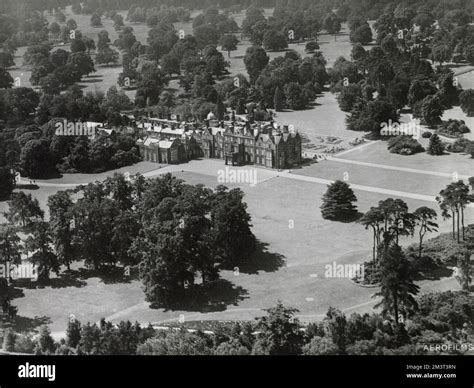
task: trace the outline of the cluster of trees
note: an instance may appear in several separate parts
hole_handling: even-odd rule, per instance
[[[69,320],[65,338],[55,343],[46,325],[41,327],[35,340],[30,334],[18,334],[10,330],[5,331],[3,342],[3,350],[11,352],[42,354],[73,355],[215,355],[223,356],[266,355],[412,355],[430,354],[428,344],[445,345],[462,344],[472,340],[474,320],[469,312],[474,308],[473,301],[466,292],[449,292],[426,294],[417,299],[418,309],[403,322],[394,322],[382,314],[362,314],[354,313],[349,316],[332,307],[320,322],[303,325],[296,316],[299,310],[286,307],[279,302],[276,306],[265,310],[265,315],[256,318],[255,322],[211,322],[205,327],[198,326],[192,332],[193,324],[171,326],[169,330],[154,329],[151,325],[146,327],[126,321],[114,325],[102,319],[99,324],[82,324],[74,316]],[[446,353],[463,354],[462,349]]]
[[[242,24],[242,34],[248,37],[252,44],[261,46],[270,51],[280,51],[286,49],[289,43],[298,42],[306,40],[312,40],[316,41],[318,32],[323,28],[330,34],[336,35],[341,29],[341,20],[337,15],[332,12],[332,6],[326,1],[319,2],[277,2],[272,17],[266,18],[263,8],[256,6],[249,7],[246,12],[246,17]]]
[[[181,22],[189,22],[191,15],[190,9],[182,7],[176,7],[173,5],[162,5],[158,7],[151,7],[150,9],[148,4],[142,7],[139,4],[135,3],[128,8],[126,19],[132,23],[146,23],[150,28],[156,25],[158,20],[168,20],[172,23]]]
[[[121,39],[121,49],[123,53],[123,71],[119,76],[118,84],[125,88],[137,87],[135,102],[136,108],[150,110],[155,114],[169,114],[174,112],[186,119],[193,119],[203,120],[210,111],[216,112],[219,96],[216,89],[216,81],[227,73],[226,69],[229,65],[225,60],[223,54],[216,47],[217,41],[198,36],[187,35],[183,36],[166,20],[161,20],[149,31],[148,45],[144,46],[134,40],[133,34],[130,30],[127,39]],[[180,85],[184,91],[179,101],[174,91],[166,89],[170,78],[178,75]]]
[[[434,263],[431,251],[426,258],[423,255],[423,246],[424,238],[427,234],[438,231],[438,225],[436,221],[438,216],[436,211],[428,207],[421,207],[410,213],[407,205],[403,200],[390,198],[379,202],[378,207],[373,207],[358,220],[367,229],[371,229],[373,233],[373,258],[372,263],[367,263],[366,280],[370,282],[380,282],[380,277],[384,270],[390,270],[390,265],[398,265],[406,271],[404,277],[398,280],[401,285],[413,278],[410,268],[419,263],[422,258],[428,263]],[[470,265],[464,265],[467,260],[468,264],[473,247],[473,241],[472,234],[465,225],[464,213],[466,206],[474,202],[474,197],[471,193],[469,185],[460,180],[448,185],[437,198],[441,211],[441,216],[445,219],[452,219],[452,237],[461,247],[460,253],[455,255],[461,262],[460,268],[464,278],[470,279]],[[417,249],[404,251],[399,244],[400,237],[412,237],[416,234],[419,241]],[[404,292],[416,293],[412,284],[408,283],[402,287],[407,287]],[[463,288],[469,289],[469,285],[463,281]],[[471,187],[474,181],[472,178],[470,182]],[[396,294],[392,297],[397,300]],[[382,279],[382,292],[384,291]]]
[[[96,64],[100,64],[113,65],[118,63],[119,59],[119,52],[114,49],[110,47],[110,39],[107,31],[103,30],[98,34],[97,53],[95,59]],[[115,42],[116,45],[120,45],[121,41],[126,33],[127,32],[122,32],[119,37],[118,42]]]
[[[474,202],[474,196],[471,192],[470,187],[474,189],[474,179],[470,177],[469,184],[464,183],[464,181],[458,180],[450,184],[444,189],[440,191],[439,195],[436,199],[440,206],[443,218],[452,220],[452,237],[457,240],[458,243],[465,240],[466,235],[465,230],[466,230],[465,223],[464,213],[466,206]]]
[[[136,268],[143,283],[147,301],[161,305],[168,305],[181,302],[201,288],[206,288],[219,278],[220,268],[234,268],[246,263],[256,249],[256,239],[251,231],[250,218],[243,201],[243,193],[238,189],[229,190],[221,185],[215,191],[199,186],[186,185],[170,174],[148,181],[141,176],[127,177],[119,173],[103,181],[79,187],[73,191],[61,191],[49,197],[48,202],[50,218],[47,223],[37,201],[22,192],[13,194],[5,215],[9,223],[5,228],[16,233],[4,233],[3,251],[14,255],[25,250],[30,260],[38,266],[39,282],[48,281],[51,271],[58,273],[63,265],[68,268],[73,261],[83,260],[86,266],[98,271],[107,272],[119,266]],[[29,237],[24,242],[19,239],[20,231]],[[3,259],[12,262],[14,258],[1,255]],[[196,285],[197,278],[202,286]]]
[[[350,41],[355,44],[358,43],[364,45],[366,45],[372,42],[373,38],[372,34],[372,30],[367,20],[363,18],[355,16],[348,20],[348,24],[350,31]]]
[[[229,190],[225,187],[219,185],[214,192],[200,185],[194,186],[185,185],[169,174],[161,178],[151,181],[148,188],[143,195],[139,207],[141,231],[130,247],[130,253],[138,265],[139,275],[143,283],[147,300],[158,305],[167,305],[181,302],[197,291],[196,279],[200,279],[201,288],[205,288],[219,278],[219,269],[224,268],[234,268],[248,262],[256,248],[256,240],[250,228],[250,216],[243,201],[243,193],[238,189]]]
[[[372,33],[364,14],[350,12],[347,18],[351,34],[351,40],[354,44],[350,61],[341,57],[335,63],[330,72],[332,90],[339,93],[338,100],[342,110],[348,112],[347,121],[348,127],[353,130],[371,131],[375,136],[379,132],[381,123],[398,120],[397,110],[408,106],[412,109],[414,117],[420,119],[422,124],[434,127],[440,125],[443,111],[460,103],[461,94],[463,99],[463,108],[467,113],[471,104],[469,100],[470,91],[462,91],[450,69],[441,65],[452,60],[454,47],[459,51],[464,51],[464,47],[472,44],[473,30],[469,24],[469,17],[460,17],[465,10],[458,10],[451,12],[445,9],[434,12],[432,8],[424,7],[414,4],[399,4],[386,7],[373,26],[376,32],[377,44],[368,51],[362,46],[372,41]],[[434,71],[429,59],[440,64]],[[439,28],[434,26],[437,17]]]
[[[262,47],[253,46],[247,49],[244,61],[250,80],[250,89],[245,84],[240,87],[248,89],[248,93],[240,93],[245,97],[265,108],[272,108],[277,111],[281,111],[287,108],[297,110],[306,108],[308,104],[316,99],[317,94],[321,93],[322,89],[328,78],[325,67],[326,61],[319,52],[310,57],[301,58],[299,54],[294,51],[287,51],[284,56],[275,58],[271,62]]]
[[[117,133],[111,135],[99,134],[91,138],[86,135],[80,136],[56,136],[56,122],[66,119],[69,123],[91,121],[108,123],[112,126],[127,125],[128,118],[118,113],[124,109],[129,109],[133,106],[127,96],[113,87],[105,94],[99,92],[83,94],[79,87],[73,86],[62,94],[42,94],[40,99],[31,89],[23,88],[12,89],[7,92],[6,98],[16,97],[7,104],[13,109],[8,112],[7,123],[0,132],[5,145],[2,149],[2,165],[21,172],[23,176],[34,178],[51,176],[61,172],[99,172],[132,164],[139,160],[139,153],[134,136]],[[10,179],[7,173],[4,183],[8,188]],[[36,116],[35,121],[31,116],[35,110]]]
[[[436,210],[426,207],[421,207],[410,213],[407,205],[403,200],[390,198],[379,202],[378,207],[373,207],[357,221],[367,229],[371,229],[373,233],[373,263],[383,260],[384,255],[392,242],[398,245],[400,237],[406,237],[413,236],[416,232],[419,239],[419,243],[418,258],[421,258],[423,239],[426,234],[437,231],[439,226],[436,224],[437,216]]]
[[[48,43],[29,47],[24,54],[24,64],[32,67],[32,71],[30,79],[31,84],[40,86],[43,92],[47,94],[59,94],[60,91],[80,81],[82,77],[96,71],[90,55],[86,53],[87,47],[80,37],[71,41],[71,52],[61,49],[52,50],[52,45]]]

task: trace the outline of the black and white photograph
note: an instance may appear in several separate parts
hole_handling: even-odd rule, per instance
[[[230,360],[250,366],[272,359],[274,374],[285,361],[313,366],[320,377],[334,367],[342,378],[358,365],[374,369],[403,386],[474,386],[474,51],[474,0],[0,0],[0,387],[5,388],[38,384],[68,386],[68,371],[83,362],[95,369],[94,360],[109,360],[108,374],[118,373],[125,358],[151,376],[181,356],[208,366]],[[368,374],[361,381],[377,380]]]

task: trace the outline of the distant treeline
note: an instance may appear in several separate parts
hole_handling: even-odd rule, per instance
[[[247,7],[251,5],[262,7],[275,7],[276,0],[87,0],[83,1],[77,0],[2,0],[0,3],[0,14],[8,14],[17,12],[40,11],[54,10],[76,4],[80,4],[84,7],[91,9],[91,14],[97,10],[127,10],[131,5],[135,5],[146,8],[158,7],[162,5],[169,6],[180,6],[192,9],[203,9],[211,6],[215,6],[223,9],[235,6]]]
[[[0,5],[0,14],[13,14],[20,15],[33,11],[53,11],[71,5],[80,6],[84,10],[91,14],[98,11],[127,10],[132,6],[147,8],[166,6],[184,7],[188,9],[204,9],[210,7],[217,7],[223,9],[241,8],[245,9],[251,6],[267,8],[280,7],[287,7],[297,9],[307,9],[312,7],[323,8],[332,11],[337,10],[338,17],[362,15],[369,19],[374,20],[384,13],[392,11],[407,2],[399,0],[292,0],[82,0],[1,0]],[[463,0],[414,0],[409,2],[411,7],[416,8],[424,6],[437,16],[450,9],[464,9],[469,13],[474,11],[474,2]]]

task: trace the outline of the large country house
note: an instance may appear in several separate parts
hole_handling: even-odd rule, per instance
[[[203,126],[195,123],[183,123],[178,120],[156,118],[149,118],[140,124],[142,138],[137,141],[144,160],[159,163],[176,164],[200,157],[222,159],[226,164],[239,165],[252,164],[277,169],[291,168],[301,163],[302,147],[301,137],[297,131],[290,130],[288,126],[279,127],[272,122],[257,122],[251,123],[245,120],[235,121],[227,121],[207,120]]]

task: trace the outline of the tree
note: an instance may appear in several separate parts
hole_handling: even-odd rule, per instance
[[[444,153],[445,148],[438,135],[437,134],[433,134],[430,138],[427,153],[431,155],[443,155]]]
[[[54,354],[55,349],[56,347],[54,341],[54,340],[51,335],[51,332],[48,326],[44,325],[42,326],[41,326],[39,330],[39,334],[37,346],[37,352],[42,355],[49,355]]]
[[[217,97],[216,108],[216,116],[219,121],[222,121],[224,118],[226,112],[226,108],[225,105],[222,100],[222,98],[219,93]]]
[[[413,107],[417,103],[423,100],[426,96],[434,95],[437,91],[436,85],[431,81],[427,79],[417,78],[412,81],[408,93],[408,103]]]
[[[398,122],[398,115],[392,102],[382,99],[377,99],[373,101],[366,102],[365,100],[358,99],[353,105],[349,115],[345,117],[349,129],[359,131],[371,131],[375,137],[380,135],[381,123]]]
[[[317,41],[313,40],[308,42],[307,42],[305,46],[305,50],[306,52],[311,54],[315,52],[315,51],[320,49],[320,47]]]
[[[285,97],[281,90],[279,86],[277,86],[277,87],[275,90],[273,105],[276,112],[282,112],[285,107]]]
[[[95,13],[91,16],[90,23],[92,27],[102,27],[102,23],[100,15],[96,13]]]
[[[55,17],[56,21],[60,23],[64,23],[66,22],[66,18],[65,14],[62,11],[58,10],[60,11],[56,12]]]
[[[456,278],[464,291],[470,291],[472,281],[472,277],[473,271],[471,263],[471,252],[466,249],[462,256],[458,259],[457,274]]]
[[[49,143],[47,139],[41,138],[43,139],[36,139],[28,141],[21,151],[20,160],[20,165],[26,176],[33,178],[48,176],[51,172],[55,171],[54,161],[49,148]]]
[[[284,93],[286,97],[286,105],[291,109],[296,110],[300,110],[305,109],[308,103],[308,94],[305,93],[305,89],[297,82],[291,82],[286,84],[284,89]]]
[[[245,66],[250,78],[250,83],[254,84],[261,72],[266,67],[269,62],[269,58],[267,54],[263,48],[258,46],[252,46],[247,49],[244,59]]]
[[[118,31],[119,30],[121,30],[124,26],[124,21],[123,16],[117,13],[113,18],[114,24],[114,29]]]
[[[461,230],[461,224],[462,226],[462,234],[463,240],[465,236],[464,215],[464,209],[468,203],[473,202],[473,196],[469,194],[469,186],[465,184],[462,180],[454,182],[449,185],[444,189],[440,191],[440,195],[435,198],[439,204],[442,211],[443,219],[452,218],[452,233],[453,239],[456,239],[456,234],[458,243],[460,242]]]
[[[419,287],[413,281],[413,275],[409,263],[406,259],[401,248],[397,243],[389,247],[381,263],[381,289],[373,296],[379,296],[383,298],[374,308],[383,307],[382,314],[385,315],[391,314],[397,325],[399,324],[399,317],[400,313],[404,317],[416,310],[418,306],[414,296],[418,293]]]
[[[70,263],[74,260],[73,237],[74,230],[73,207],[73,203],[70,192],[61,191],[48,197],[48,205],[50,217],[49,222],[51,229],[51,237],[54,248],[59,261],[61,264],[66,265],[67,269],[70,270]]]
[[[340,109],[345,112],[350,112],[354,106],[358,99],[362,99],[362,87],[358,84],[350,84],[343,87],[341,91],[337,97],[337,100],[339,104]]]
[[[70,46],[71,50],[72,53],[85,52],[87,48],[84,41],[82,39],[78,38],[70,40],[72,41]]]
[[[136,94],[136,98],[135,102],[137,102],[137,98],[142,98],[146,104],[147,100],[151,105],[158,103],[160,95],[166,85],[167,85],[168,81],[165,75],[161,69],[157,66],[155,62],[150,62],[152,63],[147,64],[142,67],[141,76],[137,84],[138,89]]]
[[[95,59],[97,64],[105,64],[110,65],[110,64],[114,65],[118,63],[119,57],[119,53],[115,50],[109,47],[105,49],[101,49],[98,51]]]
[[[468,62],[472,65],[474,65],[474,44],[472,44],[465,48],[465,55]]]
[[[264,34],[263,41],[263,45],[267,51],[281,51],[288,48],[288,43],[285,35],[275,30],[269,30]]]
[[[224,57],[221,52],[219,52],[215,46],[208,45],[204,48],[203,53],[203,59],[206,65],[206,70],[211,74],[215,75],[216,77],[220,77],[226,70],[229,65],[224,59]]]
[[[59,34],[61,30],[61,29],[60,25],[56,22],[52,22],[49,27],[50,33],[57,37]]]
[[[221,356],[243,356],[250,355],[250,352],[248,348],[242,345],[240,341],[236,339],[230,339],[232,340],[221,343],[214,351],[214,355]]]
[[[9,114],[10,119],[18,121],[24,121],[30,117],[34,113],[37,106],[39,102],[39,96],[33,89],[24,87],[19,87],[7,90],[5,97],[6,105],[6,110]]]
[[[335,41],[336,41],[337,34],[340,32],[341,28],[341,24],[339,19],[334,13],[330,13],[324,18],[323,23],[323,27],[327,32],[328,34],[333,35],[334,35]]]
[[[0,67],[3,68],[7,69],[15,65],[14,59],[12,54],[6,52],[2,52],[1,54],[0,52]]]
[[[301,346],[303,342],[303,338],[300,329],[301,325],[299,321],[294,315],[299,311],[296,309],[284,307],[282,303],[278,301],[277,305],[271,309],[266,309],[267,315],[257,319],[256,329],[258,330],[257,339],[252,354],[280,355],[296,355],[301,353]]]
[[[12,87],[13,83],[13,79],[10,74],[5,68],[1,67],[0,68],[0,89],[8,89]]]
[[[236,36],[232,34],[226,34],[221,37],[219,43],[222,48],[223,51],[227,51],[229,59],[231,55],[230,56],[231,51],[233,51],[237,50],[237,45],[239,41],[238,40]]]
[[[21,191],[20,192],[12,194],[11,199],[8,203],[8,210],[4,215],[9,222],[14,225],[18,225],[27,230],[33,223],[42,221],[44,217],[44,213],[39,204],[38,200],[30,195],[32,194],[26,194]]]
[[[207,346],[205,339],[193,333],[189,333],[184,329],[180,331],[171,330],[165,333],[161,333],[155,337],[148,340],[137,348],[137,354],[142,355],[208,355],[210,354],[210,350]]]
[[[323,321],[325,328],[327,328],[328,333],[334,344],[337,348],[339,354],[343,354],[346,352],[346,348],[347,336],[346,331],[347,321],[345,315],[341,311],[334,308],[330,307]]]
[[[232,268],[236,265],[245,265],[245,261],[249,259],[256,249],[256,239],[251,229],[251,217],[248,213],[246,203],[243,202],[244,193],[239,189],[233,189],[229,191],[225,186],[217,186],[215,195],[211,212],[211,216],[213,223],[213,230],[215,245],[221,250],[224,263]]]
[[[443,43],[433,44],[431,58],[435,61],[439,62],[440,66],[445,62],[449,62],[451,60],[452,56],[452,51],[451,47],[447,44]]]
[[[359,43],[363,45],[366,45],[372,42],[372,31],[368,23],[365,23],[350,33],[350,39],[352,43]]]
[[[68,321],[68,325],[66,331],[66,343],[68,347],[75,349],[79,344],[81,340],[81,324],[77,319],[73,318]]]
[[[194,29],[194,36],[196,39],[197,44],[199,49],[203,50],[206,46],[211,45],[216,46],[219,41],[219,35],[217,31],[215,26],[209,25],[202,25]]]
[[[384,216],[380,209],[375,207],[373,207],[362,216],[358,222],[364,226],[365,226],[365,229],[372,228],[373,234],[373,262],[375,263],[377,257],[376,253],[376,249],[380,246],[381,242],[382,226],[384,222]]]
[[[305,345],[302,349],[303,355],[315,355],[319,356],[326,355],[339,355],[339,349],[330,338],[326,337],[315,336],[311,338],[310,342]]]
[[[77,77],[80,81],[81,76],[88,75],[91,73],[95,72],[94,64],[90,56],[83,52],[78,52],[76,53],[72,53],[69,58],[68,64],[72,66],[77,73]]]
[[[114,42],[114,45],[120,50],[129,52],[136,43],[138,41],[133,33],[133,28],[131,27],[125,27],[127,28],[123,28],[119,34],[119,38]]]
[[[59,263],[56,255],[52,249],[52,237],[49,223],[44,221],[36,221],[30,226],[31,236],[27,237],[26,244],[28,251],[33,252],[32,256],[30,257],[30,261],[38,267],[38,282],[44,282],[49,280],[50,271],[59,272]]]
[[[438,232],[438,224],[436,223],[437,215],[436,211],[430,208],[426,207],[421,207],[416,209],[414,213],[416,225],[420,228],[418,233],[419,237],[419,244],[418,259],[421,259],[423,239],[426,233]]]
[[[323,203],[321,207],[322,215],[324,219],[337,220],[344,220],[351,219],[357,215],[357,207],[352,203],[357,201],[357,199],[349,185],[342,181],[338,180],[329,185],[327,190],[322,199]]]
[[[7,352],[14,352],[15,350],[15,343],[17,336],[15,332],[11,329],[7,329],[4,336],[3,341],[3,350]],[[2,280],[4,279],[0,279],[0,283]]]
[[[417,116],[422,118],[423,123],[429,126],[433,126],[441,122],[441,117],[443,113],[444,109],[440,101],[439,95],[430,95],[426,97],[414,107],[414,114]]]
[[[0,200],[4,200],[9,198],[15,187],[15,177],[10,167],[0,167]]]
[[[473,116],[474,114],[474,89],[467,89],[460,93],[459,97],[460,103],[460,105],[463,111],[464,112],[469,116]]]
[[[69,19],[66,24],[69,29],[72,30],[76,30],[78,27],[76,21],[73,19]]]

